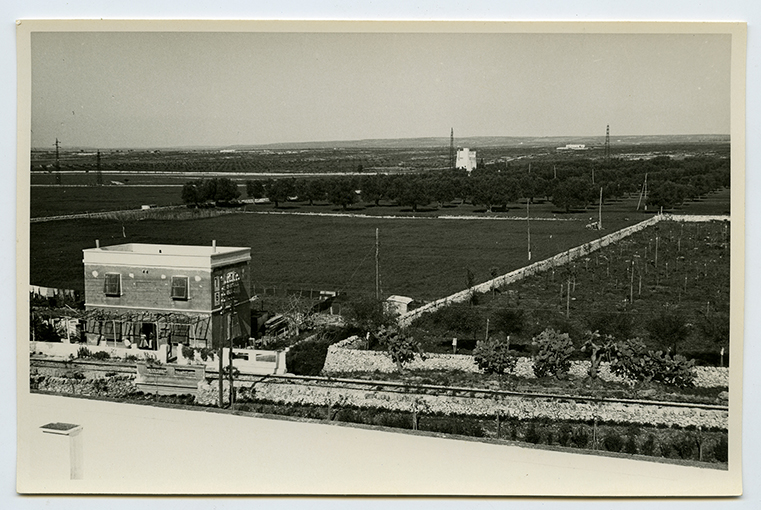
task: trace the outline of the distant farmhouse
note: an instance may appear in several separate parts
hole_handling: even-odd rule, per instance
[[[130,347],[134,344],[140,349],[171,351],[173,347],[181,344],[199,348],[215,348],[230,338],[248,338],[251,332],[250,277],[250,248],[209,246],[162,245],[133,243],[102,247],[96,241],[96,248],[83,249],[85,278],[86,337],[88,343]]]
[[[585,144],[568,144],[563,147],[557,147],[557,150],[587,150]]]
[[[463,169],[470,172],[477,167],[476,158],[476,151],[472,151],[468,148],[458,149],[457,153],[455,167],[457,169]]]

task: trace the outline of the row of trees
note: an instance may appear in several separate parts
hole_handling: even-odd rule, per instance
[[[566,211],[582,208],[597,202],[602,187],[604,200],[615,200],[627,193],[640,191],[645,178],[644,165],[648,170],[648,204],[654,207],[673,208],[688,199],[695,199],[723,186],[729,186],[729,168],[727,160],[716,158],[695,158],[688,160],[674,160],[665,157],[643,162],[620,161],[609,167],[601,167],[599,162],[584,160],[552,166],[507,166],[503,164],[486,165],[473,171],[470,176],[464,171],[453,170],[407,175],[376,175],[317,178],[250,180],[245,183],[249,198],[269,198],[277,206],[290,198],[306,202],[327,201],[344,209],[361,200],[365,203],[379,205],[383,199],[415,210],[435,202],[439,207],[460,198],[487,208],[504,207],[521,199],[533,202],[537,198],[549,199],[556,206]]]
[[[218,204],[230,203],[236,201],[241,195],[236,183],[227,178],[212,178],[210,179],[189,181],[184,184],[182,190],[182,199],[185,204],[197,206],[204,203],[211,202]]]
[[[390,201],[413,210],[435,203],[440,207],[458,198],[491,211],[495,207],[505,208],[521,199],[532,202],[539,198],[550,200],[555,206],[567,212],[574,209],[582,209],[597,202],[601,187],[604,200],[615,200],[626,194],[641,191],[647,174],[648,189],[647,204],[653,207],[673,208],[682,204],[685,200],[699,198],[716,189],[729,185],[729,160],[715,157],[688,158],[679,161],[665,156],[643,161],[616,160],[605,166],[595,160],[579,160],[560,164],[510,165],[502,163],[482,165],[469,175],[465,171],[453,170],[401,175],[379,175],[266,179],[246,181],[246,193],[249,198],[268,198],[278,207],[289,199],[310,203],[327,201],[344,209],[360,201],[378,206],[381,201]],[[182,198],[185,203],[196,205],[208,202],[224,203],[236,200],[240,195],[236,184],[226,177],[187,182],[183,187]]]

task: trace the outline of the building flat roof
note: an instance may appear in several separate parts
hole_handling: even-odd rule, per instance
[[[141,254],[156,254],[188,256],[199,256],[208,257],[217,254],[224,254],[231,253],[242,250],[251,250],[247,247],[237,247],[186,245],[156,244],[129,243],[120,245],[104,246],[98,248],[92,248],[84,251],[93,250],[99,250],[113,252],[119,252]]]
[[[115,245],[83,249],[84,263],[89,264],[104,264],[138,266],[163,266],[209,268],[250,260],[250,247],[213,246],[209,245],[181,245],[159,244],[127,243]]]

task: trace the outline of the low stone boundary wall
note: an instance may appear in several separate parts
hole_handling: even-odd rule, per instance
[[[655,224],[661,220],[662,216],[656,215],[641,222],[625,228],[566,251],[544,260],[539,261],[519,269],[438,300],[426,304],[398,317],[398,323],[402,326],[407,326],[423,314],[433,312],[452,303],[466,302],[473,293],[487,293],[496,287],[500,287],[520,280],[537,273],[560,266],[620,240]]]
[[[76,357],[80,348],[87,348],[91,353],[106,352],[113,358],[124,358],[129,355],[138,359],[155,358],[162,362],[166,362],[167,354],[167,345],[160,345],[157,350],[143,350],[135,348],[117,347],[106,345],[94,345],[82,343],[50,342],[32,341],[29,344],[29,349],[31,354],[42,354],[50,357],[67,359],[71,356]]]
[[[295,404],[342,407],[352,407],[433,414],[489,417],[498,415],[521,419],[547,418],[559,421],[587,421],[598,420],[611,422],[658,426],[698,427],[726,429],[728,425],[728,412],[724,409],[694,406],[667,406],[656,404],[587,401],[553,397],[501,396],[497,398],[406,394],[393,391],[340,388],[315,384],[306,385],[283,382],[265,381],[250,386],[242,385],[238,389],[238,396],[291,405]],[[214,406],[218,398],[218,383],[199,383],[197,402]]]
[[[372,372],[391,373],[398,369],[386,352],[359,349],[364,341],[358,337],[351,337],[329,347],[323,370],[324,375],[340,373],[363,372]],[[455,370],[473,373],[480,373],[473,356],[450,354],[426,354],[425,361],[417,357],[405,367],[414,370]],[[717,367],[694,367],[696,378],[695,383],[696,387],[728,387],[730,369]],[[536,378],[532,366],[532,358],[520,357],[512,374],[524,378]],[[569,373],[572,377],[586,378],[590,361],[573,361]],[[626,380],[611,373],[607,362],[603,362],[600,367],[598,376],[605,381],[626,382]]]

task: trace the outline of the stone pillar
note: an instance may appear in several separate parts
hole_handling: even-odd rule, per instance
[[[83,478],[83,443],[82,434],[83,426],[74,424],[55,422],[40,426],[43,436],[43,440],[39,446],[41,451],[45,451],[45,456],[49,464],[47,473],[53,478],[65,477],[67,467],[70,480],[79,480]],[[62,465],[66,463],[68,459],[68,466]]]

